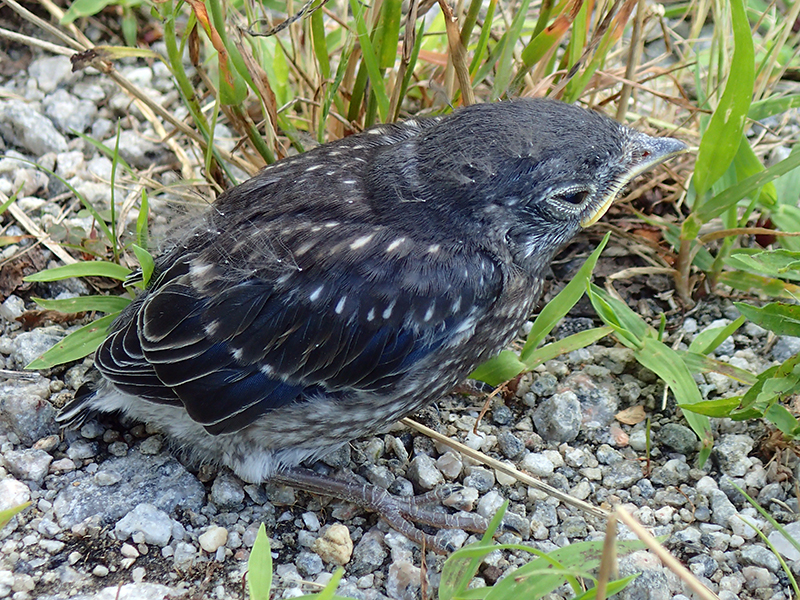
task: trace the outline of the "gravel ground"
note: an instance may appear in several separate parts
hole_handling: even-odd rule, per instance
[[[82,280],[35,286],[20,281],[25,274],[60,264],[50,252],[27,238],[2,249],[0,288],[0,510],[30,500],[33,506],[0,531],[0,599],[62,598],[105,599],[122,598],[242,598],[242,576],[259,525],[265,522],[274,553],[276,598],[293,598],[327,582],[337,565],[346,567],[338,594],[364,600],[420,598],[421,549],[371,515],[347,504],[277,486],[246,484],[225,470],[183,464],[157,432],[137,423],[89,422],[78,432],[59,432],[54,422],[56,411],[81,383],[91,360],[41,373],[23,372],[23,366],[88,318],[55,319],[54,315],[34,315],[31,297],[64,298],[90,292]],[[438,431],[511,464],[576,497],[602,507],[625,506],[723,600],[790,598],[788,583],[776,557],[742,519],[771,537],[795,573],[800,573],[800,554],[788,546],[732,486],[742,487],[791,530],[800,535],[794,486],[796,456],[764,454],[764,424],[714,420],[716,443],[712,458],[704,468],[696,468],[698,439],[681,418],[671,396],[662,410],[663,384],[636,363],[631,352],[608,340],[549,362],[522,379],[514,391],[494,400],[476,435],[473,430],[483,398],[449,396],[416,417]],[[11,47],[0,81],[0,191],[9,195],[20,189],[17,203],[37,225],[48,231],[90,232],[92,223],[60,181],[13,158],[30,160],[55,171],[98,206],[109,206],[111,162],[73,131],[113,143],[116,119],[122,118],[121,156],[138,169],[175,161],[128,98],[97,72],[71,73],[69,60]],[[359,441],[325,461],[332,471],[346,469],[401,496],[424,492],[449,481],[465,487],[445,502],[452,508],[492,516],[505,498],[510,501],[508,520],[518,533],[503,533],[501,542],[522,542],[545,552],[577,541],[601,539],[605,523],[398,426],[380,436]],[[717,349],[716,358],[756,372],[800,350],[800,338],[769,339],[761,328],[749,324]],[[641,573],[621,598],[688,600],[681,581],[649,553],[640,552],[621,559],[621,575]],[[728,302],[712,297],[689,315],[669,314],[667,342],[684,348],[700,331],[729,323],[739,315]],[[653,277],[617,285],[640,312],[656,315],[669,309],[669,282]],[[161,64],[121,63],[120,71],[166,105],[174,105],[177,97]],[[524,562],[521,554],[494,552],[486,558],[476,585],[490,585]],[[646,472],[645,424],[625,425],[614,418],[620,410],[639,405],[654,419],[651,471]],[[720,375],[697,376],[706,398],[741,394],[739,384]],[[599,276],[637,263],[620,248],[598,264]],[[579,307],[555,333],[558,338],[592,325]],[[436,590],[444,558],[427,553],[428,592]],[[475,540],[474,536],[457,530],[438,533],[457,547]],[[158,224],[166,225],[167,194],[152,198]],[[26,233],[6,212],[2,235],[20,236]],[[565,258],[555,271],[567,273],[583,259]],[[177,178],[170,169],[151,175],[167,185]],[[584,240],[566,257],[593,246]],[[571,598],[563,588],[547,598]],[[550,297],[564,284],[555,281]]]

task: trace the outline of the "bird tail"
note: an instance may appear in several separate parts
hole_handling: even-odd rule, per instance
[[[87,421],[91,419],[97,412],[93,405],[93,401],[97,394],[97,388],[95,382],[86,382],[79,387],[75,394],[74,398],[66,403],[61,409],[57,415],[56,420],[62,428],[69,429],[76,429],[80,427]]]

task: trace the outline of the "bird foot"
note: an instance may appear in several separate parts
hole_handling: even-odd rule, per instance
[[[353,503],[365,509],[376,513],[392,527],[411,540],[441,554],[453,552],[456,548],[435,536],[425,533],[416,524],[423,524],[442,529],[461,529],[472,532],[482,533],[487,529],[488,521],[479,515],[458,515],[441,512],[429,507],[440,503],[462,487],[457,485],[443,486],[425,494],[411,497],[401,497],[393,495],[384,489],[371,484],[344,480],[326,476],[305,468],[298,467],[272,476],[271,481],[313,493],[330,496]]]

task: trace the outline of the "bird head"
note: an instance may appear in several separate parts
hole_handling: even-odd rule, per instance
[[[521,99],[515,101],[470,106],[440,120],[419,135],[395,145],[375,161],[381,165],[381,198],[392,197],[400,203],[423,203],[440,218],[440,226],[449,227],[451,223],[465,224],[464,235],[487,236],[492,244],[502,241],[508,248],[516,264],[529,270],[542,270],[558,249],[582,228],[594,224],[607,210],[616,197],[634,177],[687,150],[686,144],[673,138],[655,138],[620,124],[594,111],[547,99]]]

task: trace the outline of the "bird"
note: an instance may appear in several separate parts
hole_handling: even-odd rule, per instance
[[[548,99],[518,99],[463,107],[447,115],[382,124],[269,165],[252,178],[224,192],[194,224],[166,244],[146,289],[118,316],[94,356],[95,374],[61,410],[57,420],[72,428],[99,413],[119,413],[159,428],[175,447],[197,460],[227,467],[247,482],[273,481],[348,500],[375,511],[412,540],[438,544],[417,525],[481,527],[481,521],[467,523],[423,506],[432,499],[399,498],[363,482],[337,478],[313,469],[313,463],[357,438],[369,436],[430,404],[462,382],[480,364],[511,343],[536,306],[549,265],[557,251],[582,229],[596,222],[633,177],[688,149],[676,138],[650,136],[589,109]]]

